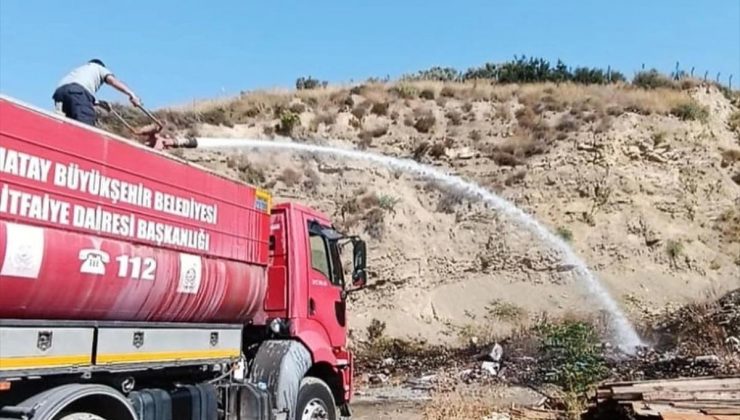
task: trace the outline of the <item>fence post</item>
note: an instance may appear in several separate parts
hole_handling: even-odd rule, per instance
[[[728,86],[729,84],[729,90],[732,91],[732,84],[733,74],[730,74],[729,77]]]
[[[716,78],[716,83],[718,83],[719,84],[721,72],[718,72]]]
[[[692,66],[690,76],[691,74],[691,78],[695,77],[694,76],[694,72],[695,68],[696,67]]]
[[[706,83],[708,79],[708,71],[709,70],[705,71],[704,78],[704,82]]]

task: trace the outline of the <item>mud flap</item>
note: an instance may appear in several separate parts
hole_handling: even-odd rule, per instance
[[[266,389],[272,397],[273,409],[278,413],[285,413],[290,417],[294,412],[301,380],[312,365],[312,357],[308,350],[300,342],[287,340],[271,340],[261,344],[254,360],[249,379],[259,389]]]

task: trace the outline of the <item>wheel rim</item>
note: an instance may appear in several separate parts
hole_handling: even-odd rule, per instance
[[[328,411],[326,406],[322,400],[315,398],[310,401],[305,407],[301,416],[301,420],[328,420]]]

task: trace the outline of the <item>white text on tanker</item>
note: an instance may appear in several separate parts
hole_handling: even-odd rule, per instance
[[[97,169],[84,169],[75,163],[64,164],[14,150],[0,147],[0,173],[4,173],[43,183],[49,182],[51,174],[52,184],[59,187],[88,194],[108,200],[114,204],[122,203],[144,208],[151,209],[168,214],[216,225],[218,220],[218,210],[217,205],[203,203],[193,198],[185,198],[151,189],[140,182],[132,183],[104,175]]]

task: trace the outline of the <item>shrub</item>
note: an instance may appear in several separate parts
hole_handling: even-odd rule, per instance
[[[494,321],[498,320],[507,322],[511,322],[520,320],[525,316],[526,312],[524,309],[512,303],[506,302],[499,299],[497,299],[490,302],[486,307],[486,319]]]
[[[740,110],[734,112],[729,116],[728,121],[728,127],[733,131],[736,133],[738,140],[740,140]]]
[[[312,131],[316,131],[321,124],[328,126],[333,125],[336,121],[336,114],[328,112],[324,112],[316,115],[313,119],[311,123],[311,127]]]
[[[546,143],[541,140],[528,137],[514,137],[499,145],[494,146],[492,150],[493,154],[498,153],[507,154],[517,158],[528,158],[536,155],[543,154],[546,150]],[[518,164],[522,163],[517,160]]]
[[[683,251],[683,245],[681,242],[674,240],[668,240],[666,243],[666,251],[669,257],[674,260],[680,256]]]
[[[391,90],[393,92],[403,99],[411,99],[417,97],[418,91],[414,86],[407,84],[402,83],[393,87]]]
[[[436,96],[434,90],[430,89],[425,89],[420,92],[419,96],[423,99],[430,100],[434,100]]]
[[[524,162],[511,153],[505,152],[497,151],[493,153],[492,158],[498,165],[505,166],[509,166],[513,167],[524,164]]]
[[[607,375],[608,370],[600,352],[600,343],[596,329],[588,323],[575,321],[570,321],[560,324],[545,323],[535,327],[541,338],[541,350],[543,355],[541,364],[546,371],[547,377],[560,386],[567,392],[580,394],[586,391],[595,383],[603,379]]]
[[[372,144],[373,137],[372,137],[371,133],[367,131],[364,131],[359,134],[359,138],[360,140],[358,144],[359,148],[362,150],[369,148]]]
[[[321,182],[321,176],[317,171],[312,168],[308,168],[305,173],[307,178],[303,183],[303,186],[306,190],[315,192]]]
[[[445,155],[446,149],[446,147],[444,143],[438,142],[434,144],[433,144],[429,150],[428,153],[430,157],[437,159]]]
[[[639,72],[633,77],[632,84],[635,86],[646,89],[667,88],[675,88],[676,86],[673,80],[657,71],[656,69],[650,69],[652,70]]]
[[[295,102],[290,105],[288,109],[292,112],[298,114],[305,112],[307,108],[305,104],[301,102]]]
[[[361,129],[362,127],[362,121],[354,117],[353,117],[348,120],[349,125],[355,129]]]
[[[446,114],[446,116],[450,121],[452,125],[461,125],[462,123],[462,114],[460,111],[454,110],[449,110]]]
[[[465,102],[462,106],[463,111],[467,113],[470,113],[473,109],[473,104],[470,102]]]
[[[480,131],[478,130],[472,130],[469,134],[469,138],[475,142],[477,142],[481,140],[482,139],[482,135]]]
[[[624,74],[618,71],[612,70],[609,74],[608,78],[608,82],[611,83],[621,83],[626,82],[626,78]]]
[[[515,116],[517,120],[519,126],[525,129],[531,129],[537,125],[537,120],[538,118],[532,109],[528,107],[524,107],[519,109],[515,112]]]
[[[281,174],[278,178],[278,180],[282,181],[286,186],[291,187],[298,183],[301,180],[302,176],[299,172],[291,168],[286,168]]]
[[[722,167],[726,167],[734,164],[740,161],[740,149],[727,149],[722,151]]]
[[[506,186],[510,186],[515,185],[520,183],[525,179],[526,175],[526,171],[524,170],[518,170],[506,178],[505,183]]]
[[[370,112],[374,114],[379,116],[383,116],[387,115],[389,107],[389,104],[386,102],[374,102],[371,107]]]
[[[385,336],[386,323],[374,318],[366,328],[367,337],[368,341],[373,342],[378,341]]]
[[[364,117],[368,111],[369,105],[367,102],[364,102],[359,104],[352,109],[351,114],[356,118],[361,121]]]
[[[578,67],[573,71],[572,76],[572,81],[576,83],[585,84],[603,84],[607,82],[607,77],[604,71],[600,69],[594,68],[582,67]]]
[[[450,214],[454,213],[457,206],[461,204],[465,198],[465,194],[459,191],[452,189],[445,188],[442,192],[442,196],[437,204],[436,210],[443,213]]]
[[[454,98],[456,95],[456,90],[453,88],[449,86],[444,86],[441,90],[440,92],[440,96],[446,98]]]
[[[708,109],[692,100],[677,105],[671,109],[671,114],[685,121],[694,120],[704,122],[708,119],[709,113]]]
[[[202,113],[201,116],[202,121],[208,124],[215,125],[222,125],[228,127],[233,127],[234,125],[228,116],[228,112],[225,108],[221,107],[217,107],[209,110]]]
[[[280,134],[288,136],[292,134],[295,127],[300,124],[300,119],[299,115],[293,112],[288,110],[283,110],[280,116],[280,121],[276,127],[276,131]]]
[[[388,126],[380,126],[382,127],[377,127],[373,129],[368,130],[364,130],[358,135],[361,141],[360,146],[364,149],[370,146],[373,138],[381,137],[388,132]]]
[[[651,137],[654,145],[656,147],[665,142],[666,138],[666,133],[662,131],[654,133]]]
[[[415,74],[403,76],[403,79],[408,80],[423,80],[442,81],[446,82],[451,81],[456,81],[460,80],[462,76],[458,70],[450,67],[442,67],[436,66],[429,69],[419,71]]]
[[[721,214],[717,219],[715,227],[721,234],[724,239],[730,242],[740,242],[740,211],[733,209],[728,209]]]
[[[389,195],[382,195],[378,197],[378,207],[387,212],[395,214],[395,207],[400,201],[400,199]]]
[[[430,147],[430,146],[429,142],[425,141],[424,141],[420,143],[415,147],[412,155],[414,160],[419,161],[421,161],[423,158],[427,153]]]
[[[578,131],[580,127],[579,122],[574,118],[567,116],[563,116],[560,120],[556,126],[556,129],[560,131],[567,132]]]
[[[558,83],[567,81],[584,84],[597,84],[623,82],[625,79],[623,74],[617,71],[605,70],[597,68],[579,67],[572,70],[560,60],[553,66],[547,59],[521,56],[523,57],[516,57],[511,61],[500,63],[486,63],[480,67],[468,69],[463,75],[463,80],[484,79],[490,79],[495,80],[499,83],[523,83],[554,82]]]
[[[363,218],[365,222],[365,232],[371,237],[376,240],[381,240],[385,233],[385,212],[381,208],[377,207],[367,212]]]
[[[329,84],[327,81],[321,81],[310,76],[306,77],[299,77],[296,81],[295,85],[297,90],[311,89],[315,89],[319,87],[325,87]]]
[[[573,238],[573,234],[571,230],[566,227],[562,226],[561,226],[556,229],[556,231],[557,235],[567,242],[571,242]]]
[[[418,112],[416,120],[414,123],[414,127],[418,132],[423,133],[429,133],[436,124],[436,119],[431,111],[426,111],[424,112]]]
[[[228,158],[226,163],[228,167],[237,171],[239,179],[249,184],[261,186],[267,180],[263,170],[252,165],[245,155],[237,155]]]

